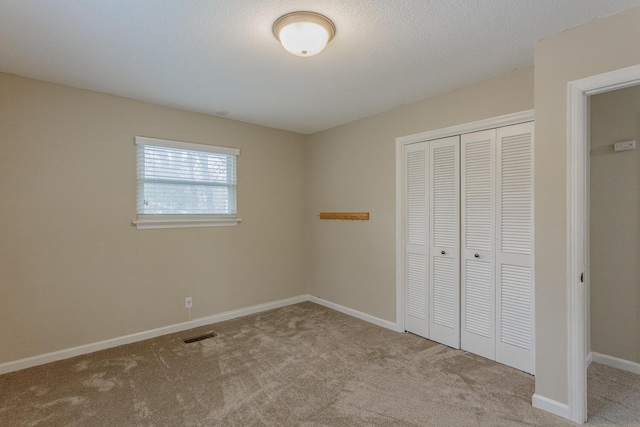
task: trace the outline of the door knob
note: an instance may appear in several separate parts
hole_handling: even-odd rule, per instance
[[[441,252],[442,255],[445,255],[446,253],[443,249]]]
[[[475,253],[474,256],[475,258],[479,258],[481,256],[477,253]]]

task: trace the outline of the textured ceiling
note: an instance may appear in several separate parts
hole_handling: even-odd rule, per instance
[[[108,93],[302,133],[312,133],[532,65],[535,41],[604,16],[638,5],[639,0],[235,0],[0,0],[0,71],[81,88]],[[309,10],[328,15],[337,26],[337,35],[322,54],[308,58],[295,57],[284,50],[270,32],[272,24],[280,15],[297,10]]]

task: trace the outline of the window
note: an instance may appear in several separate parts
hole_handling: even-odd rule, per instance
[[[137,153],[137,221],[133,222],[139,228],[160,228],[193,227],[223,225],[236,225],[239,221],[236,216],[236,160],[239,153],[238,149],[212,146],[141,137],[136,137]]]

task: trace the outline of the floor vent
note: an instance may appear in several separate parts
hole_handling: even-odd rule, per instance
[[[207,339],[212,338],[216,336],[216,334],[212,332],[210,332],[202,335],[186,339],[182,339],[183,343],[188,344],[201,341]]]

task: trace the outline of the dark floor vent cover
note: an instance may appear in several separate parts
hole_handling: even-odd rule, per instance
[[[186,339],[182,339],[183,343],[188,344],[201,341],[207,339],[212,338],[216,336],[216,334],[212,332],[210,332],[202,335]]]

